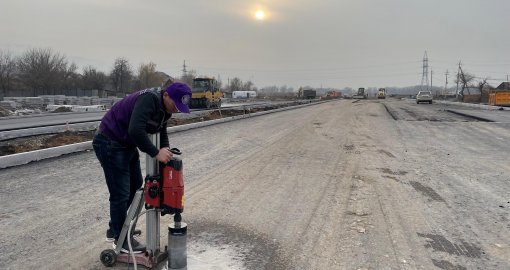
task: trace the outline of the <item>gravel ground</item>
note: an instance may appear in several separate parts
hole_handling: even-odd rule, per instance
[[[444,105],[426,105],[388,99],[383,101],[364,100],[354,103],[350,100],[340,100],[288,111],[171,134],[170,143],[184,151],[186,187],[184,220],[189,224],[189,255],[194,258],[207,251],[204,246],[225,247],[237,254],[230,254],[233,263],[214,269],[510,269],[510,157],[510,121],[485,122],[444,111]],[[3,206],[0,212],[0,269],[105,269],[99,261],[99,253],[110,246],[103,241],[108,219],[108,200],[102,172],[93,152],[86,152],[7,169],[0,170],[0,194]],[[161,227],[166,228],[170,218],[164,216]],[[162,242],[166,242],[166,233],[163,229]],[[222,255],[215,252],[209,259]],[[115,268],[127,268],[119,263]]]

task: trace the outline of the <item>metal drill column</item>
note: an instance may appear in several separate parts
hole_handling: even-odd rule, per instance
[[[147,250],[152,252],[153,255],[157,255],[160,250],[160,213],[157,211],[147,211],[146,216],[146,229],[147,233],[146,237],[147,243]],[[146,175],[154,175],[159,174],[159,168],[158,163],[156,159],[147,154],[146,157]],[[149,134],[152,143],[159,149],[160,147],[160,139],[159,132],[155,134]]]

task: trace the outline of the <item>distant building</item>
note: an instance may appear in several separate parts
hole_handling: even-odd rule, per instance
[[[510,82],[503,82],[495,89],[500,90],[510,90]]]
[[[232,98],[245,98],[245,99],[249,98],[253,98],[257,97],[257,93],[254,91],[233,91],[232,94]]]

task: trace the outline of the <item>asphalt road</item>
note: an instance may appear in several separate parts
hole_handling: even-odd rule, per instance
[[[510,115],[500,115],[497,122],[484,122],[445,111],[444,106],[389,100],[340,100],[288,111],[171,134],[170,143],[184,151],[186,194],[184,220],[189,223],[189,256],[196,258],[214,248],[229,249],[233,264],[209,269],[510,269]],[[99,253],[110,246],[103,240],[108,218],[108,198],[101,170],[93,152],[86,152],[12,168],[0,170],[0,195],[2,202],[0,213],[0,269],[106,269],[99,261]],[[217,253],[209,256],[210,261],[226,255]],[[171,218],[165,216],[161,219],[163,229]],[[166,230],[162,229],[162,242],[166,242]],[[480,111],[489,117],[492,111]],[[126,265],[117,265],[117,269],[125,269]]]

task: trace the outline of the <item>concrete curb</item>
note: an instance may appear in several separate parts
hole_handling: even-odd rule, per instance
[[[460,102],[454,102],[448,101],[436,100],[433,102],[444,104],[457,105],[466,107],[479,108],[489,110],[510,110],[510,108],[503,107],[499,106],[496,106],[481,104],[466,103]]]
[[[456,102],[440,100],[433,100],[434,103],[463,106],[466,107],[479,108],[489,110],[510,110],[510,108],[508,107],[495,106],[482,104],[467,103],[461,102]],[[410,101],[414,102],[417,100],[413,99],[407,98],[402,98],[402,100]]]
[[[467,114],[462,112],[447,109],[446,111],[459,115],[470,118],[485,122],[495,122],[495,121],[485,118],[477,116],[471,114]]]
[[[10,155],[0,157],[0,169],[20,165],[26,164],[33,161],[37,161],[45,159],[59,156],[76,152],[79,152],[91,149],[91,141],[84,142],[45,149],[28,152],[21,153]]]
[[[6,116],[1,118],[2,120],[5,119],[12,119],[17,118],[15,119],[24,118],[40,117],[51,116],[65,115],[72,114],[76,114],[77,112],[69,112],[55,113],[51,113],[45,112],[43,113],[35,114],[16,116]],[[87,111],[89,112],[78,112],[84,114],[93,113],[99,113],[96,111],[97,112],[91,111]],[[102,111],[105,113],[106,113],[106,111]]]
[[[98,126],[100,122],[98,121],[96,122],[91,122],[74,124],[64,125],[60,125],[44,127],[31,128],[18,130],[8,131],[4,131],[0,133],[0,141],[7,140],[15,138],[26,137],[37,135],[53,134],[58,133],[64,132],[68,130],[77,131],[85,131],[94,130]]]
[[[27,152],[4,156],[0,156],[0,169],[26,164],[35,161],[61,156],[67,154],[90,150],[92,149],[92,140],[84,142],[56,147]],[[247,114],[207,121],[176,126],[167,128],[168,134],[207,126],[242,119],[288,110],[301,108],[312,105],[320,104],[327,101],[322,101],[306,104],[287,107],[267,111],[263,111],[255,113],[249,113]]]

